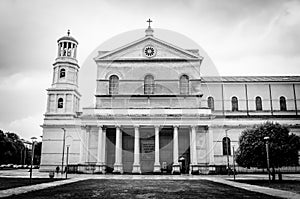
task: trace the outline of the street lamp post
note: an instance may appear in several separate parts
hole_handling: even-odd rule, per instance
[[[26,159],[26,155],[27,149],[26,144],[29,144],[23,139],[21,139],[21,143],[22,142],[24,147],[22,147],[21,152],[21,163],[22,167],[24,167]]]
[[[267,137],[264,137],[265,142],[266,140],[266,147],[267,161],[267,166],[268,174],[269,184],[271,179],[270,174],[270,167],[269,152],[269,141],[270,137],[266,136]]]
[[[27,147],[25,145],[24,152],[24,157],[23,164],[25,167],[26,161],[26,157],[27,151]]]
[[[31,138],[32,142],[32,147],[31,160],[30,175],[30,184],[32,184],[32,171],[34,156],[34,154],[35,140],[38,138],[34,137],[33,137]]]
[[[230,175],[230,174],[229,167],[230,169],[229,164],[229,145],[228,140],[229,142],[228,135],[227,131],[231,129],[227,129],[225,130],[226,138],[226,148],[227,162],[227,167],[228,175]]]
[[[66,174],[65,178],[67,179],[68,170],[69,162],[69,154],[71,143],[72,145],[73,137],[69,135],[65,137],[65,144],[67,148],[67,152],[66,163]]]
[[[69,153],[69,149],[70,145],[68,145],[70,144],[66,145],[67,149],[67,153],[66,162],[66,174],[65,178],[67,179],[68,167],[68,161]]]
[[[65,128],[61,128],[63,131],[64,132],[63,137],[63,142],[62,157],[62,162],[61,166],[62,164],[61,169],[61,175],[63,175],[64,169],[63,170],[64,162],[64,156],[65,142],[65,136],[66,132]]]
[[[235,169],[235,150],[233,145],[233,170],[234,180],[235,182],[235,176],[236,178],[235,174],[236,176]]]
[[[23,163],[23,152],[25,147],[23,148],[22,146],[20,154],[20,165],[24,164]]]

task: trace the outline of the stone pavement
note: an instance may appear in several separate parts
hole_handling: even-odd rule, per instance
[[[19,187],[5,190],[0,190],[0,198],[29,192],[48,188],[89,179],[111,179],[134,180],[140,180],[144,179],[155,180],[207,180],[247,190],[249,191],[261,193],[277,197],[299,199],[300,195],[292,192],[275,189],[271,188],[230,181],[234,178],[232,176],[204,175],[142,175],[100,175],[78,174],[68,174],[69,179],[65,180],[39,184],[28,186]],[[21,178],[28,177],[29,175],[28,171],[17,170],[11,171],[13,170],[8,171],[0,170],[0,177],[12,177]],[[237,179],[267,179],[267,175],[242,175],[238,174]],[[286,174],[282,176],[285,179],[296,180],[300,180],[300,174]],[[33,178],[47,178],[49,173],[41,173],[37,171],[33,171]],[[55,176],[59,178],[64,176]]]
[[[263,180],[268,180],[268,175],[266,174],[238,174],[237,176],[236,174],[236,179],[239,180],[252,180],[256,179]],[[283,180],[295,180],[300,181],[300,174],[283,174]],[[221,178],[233,180],[233,175],[227,176],[229,175],[220,175],[217,177],[221,177]],[[279,175],[276,175],[276,179],[278,176]]]
[[[244,189],[249,191],[261,193],[277,197],[294,199],[298,199],[300,198],[300,194],[299,194],[292,192],[276,189],[271,188],[267,187],[260,186],[247,184],[245,183],[241,183],[227,180],[223,178],[211,177],[209,177],[209,179],[206,179],[215,182],[224,184],[238,188]],[[238,179],[242,179],[242,178],[238,178]],[[247,179],[246,178],[243,178],[243,179]],[[247,178],[248,179],[250,179],[251,178]]]

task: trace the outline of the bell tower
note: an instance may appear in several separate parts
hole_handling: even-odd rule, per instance
[[[67,35],[62,37],[57,41],[58,45],[57,56],[53,65],[53,75],[51,88],[47,89],[48,95],[47,104],[47,108],[45,116],[76,116],[76,114],[79,110],[80,97],[82,97],[78,91],[78,77],[79,67],[77,59],[77,47],[78,43],[74,37],[70,36],[70,32],[68,29]]]

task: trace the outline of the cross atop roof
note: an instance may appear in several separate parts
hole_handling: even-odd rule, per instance
[[[149,28],[150,26],[151,22],[154,22],[149,18],[146,22],[150,23],[149,24]]]

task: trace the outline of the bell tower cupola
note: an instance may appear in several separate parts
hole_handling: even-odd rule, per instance
[[[73,61],[77,63],[76,54],[77,56],[77,47],[78,43],[76,39],[71,36],[70,35],[70,30],[68,30],[67,33],[67,35],[62,37],[57,41],[58,43],[58,53],[56,61],[57,60],[66,60]]]
[[[78,91],[78,75],[80,67],[79,67],[77,59],[77,49],[78,43],[76,39],[70,35],[70,30],[68,30],[66,35],[58,39],[58,48],[57,57],[53,65],[53,75],[51,88],[47,89],[48,93],[48,98],[46,116],[55,115],[75,115],[79,110],[79,103],[81,95]]]
[[[78,43],[76,39],[71,36],[70,35],[70,30],[68,30],[67,35],[62,37],[57,41],[58,45],[58,49],[57,58],[55,59],[53,75],[53,80],[52,87],[61,87],[65,88],[67,87],[71,88],[78,87],[78,76],[79,68],[78,62],[76,57],[77,55],[77,49]]]

